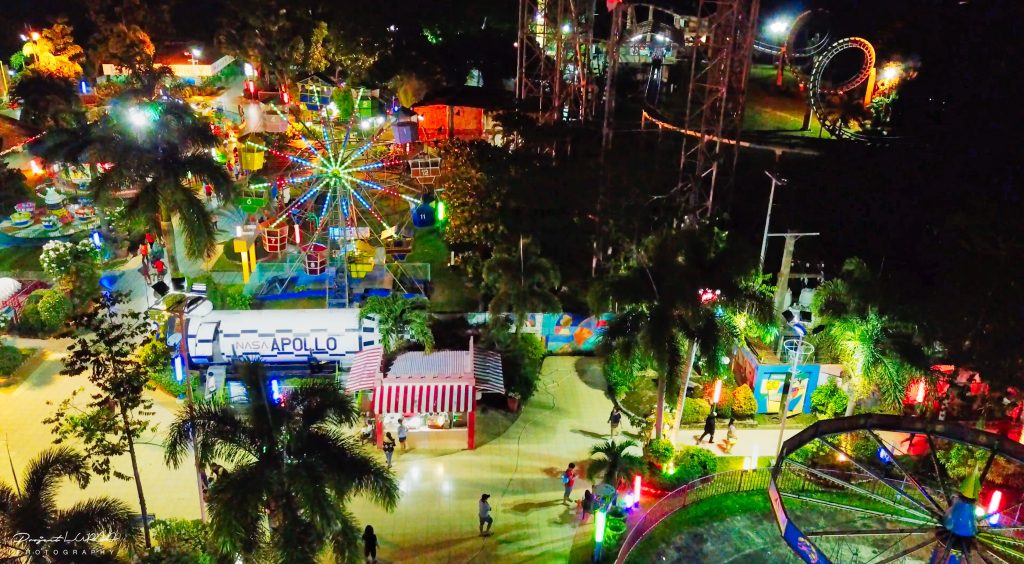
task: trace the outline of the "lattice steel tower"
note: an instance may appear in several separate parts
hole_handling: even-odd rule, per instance
[[[595,71],[593,63],[593,24],[596,0],[520,0],[517,51],[516,97],[527,111],[538,110],[544,121],[582,121],[592,118],[596,98]]]
[[[697,18],[706,32],[695,40],[692,57],[685,127],[691,134],[685,135],[680,164],[679,186],[685,193],[687,213],[706,217],[712,213],[716,197],[729,185],[735,167],[746,96],[746,89],[760,0],[699,0]]]

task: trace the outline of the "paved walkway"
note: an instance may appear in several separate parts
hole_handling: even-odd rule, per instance
[[[603,394],[604,381],[596,360],[554,356],[544,361],[538,392],[524,408],[517,421],[501,436],[471,452],[464,451],[433,459],[403,460],[402,453],[396,453],[395,473],[401,479],[402,499],[394,513],[389,514],[359,499],[350,506],[363,523],[372,524],[381,542],[380,562],[566,562],[576,530],[575,507],[561,505],[562,485],[559,476],[571,460],[579,464],[588,458],[589,448],[599,441],[612,403]],[[493,536],[480,537],[478,533],[477,503],[481,493],[490,493],[494,519]],[[591,484],[580,477],[572,498],[579,498]]]
[[[575,506],[562,506],[560,474],[571,460],[582,469],[592,446],[605,439],[607,415],[612,405],[604,394],[605,385],[598,360],[590,358],[552,357],[544,361],[537,394],[524,408],[518,419],[503,433],[474,450],[444,454],[416,448],[414,434],[410,452],[395,454],[395,471],[403,494],[396,510],[390,514],[361,498],[353,499],[349,507],[361,523],[373,525],[381,541],[380,562],[567,562],[577,529]],[[49,427],[40,421],[54,410],[47,402],[60,402],[78,387],[90,388],[85,378],[59,376],[65,342],[18,339],[18,346],[40,346],[47,351],[47,359],[20,387],[0,392],[0,441],[4,441],[19,474],[30,459],[53,442]],[[161,392],[153,392],[156,430],[150,433],[139,449],[142,477],[150,512],[160,517],[198,518],[198,499],[191,465],[173,471],[164,465],[161,446],[163,431],[180,405]],[[132,482],[96,480],[84,491],[68,484],[61,489],[60,504],[69,504],[88,496],[103,494],[118,497],[138,507]],[[740,430],[740,442],[733,454],[749,455],[756,444],[761,455],[769,455],[777,440],[777,430]],[[494,520],[493,536],[478,536],[477,501],[482,493],[490,493]],[[581,477],[572,498],[577,499],[593,484]],[[0,480],[11,483],[10,464],[0,464]],[[130,463],[126,457],[115,462],[115,468],[130,473]],[[592,534],[592,523],[578,533]]]
[[[46,359],[18,388],[0,390],[0,440],[4,449],[0,457],[12,459],[0,464],[0,481],[13,485],[11,465],[17,470],[19,481],[28,462],[44,449],[52,445],[51,427],[41,422],[55,411],[55,404],[70,396],[76,388],[83,387],[86,393],[78,395],[83,405],[93,388],[85,377],[67,377],[59,374],[67,342],[62,340],[10,339],[20,346],[35,346],[45,349]],[[177,401],[160,392],[150,392],[154,400],[154,415],[152,419],[157,429],[146,434],[138,448],[141,476],[149,512],[159,517],[199,518],[198,494],[190,465],[175,471],[164,466],[162,446],[163,433],[178,408]],[[107,483],[95,478],[85,491],[67,482],[61,489],[58,504],[65,506],[85,498],[100,495],[109,495],[124,500],[138,512],[138,500],[133,482],[113,479]],[[130,459],[126,456],[114,461],[114,468],[131,475]]]

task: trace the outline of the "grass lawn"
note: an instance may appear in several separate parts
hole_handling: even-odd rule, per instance
[[[252,300],[252,309],[257,310],[275,310],[298,309],[324,309],[326,300],[322,297],[307,297],[305,298],[300,298],[284,300]]]
[[[749,132],[768,132],[799,136],[818,137],[819,127],[816,117],[812,113],[809,130],[800,131],[806,106],[806,98],[804,93],[799,92],[799,86],[795,77],[787,70],[784,74],[782,89],[775,86],[776,74],[776,67],[772,65],[752,65],[749,78],[746,109],[744,115],[743,130]],[[823,132],[822,137],[830,137],[827,132]]]
[[[788,417],[786,423],[787,428],[792,429],[798,429],[806,427],[814,423],[818,420],[817,416],[813,414],[803,414],[803,413]],[[754,418],[759,428],[764,428],[777,427],[781,424],[778,414],[757,414]]]
[[[227,252],[222,252],[209,270],[213,272],[239,272],[241,268],[240,262],[229,260]]]
[[[628,559],[629,563],[706,561],[699,557],[707,551],[716,555],[719,562],[734,561],[747,561],[776,562],[798,561],[782,539],[772,513],[770,502],[765,492],[747,492],[716,496],[693,505],[672,515],[649,532],[647,537],[634,548]],[[742,554],[749,553],[750,559],[744,560]]]
[[[0,272],[9,273],[23,271],[41,271],[42,269],[39,263],[39,257],[43,247],[18,247],[7,247],[0,250]]]
[[[744,462],[747,457],[741,456],[720,456],[716,459],[718,460],[717,473],[743,469]],[[773,466],[774,457],[768,456],[759,456],[757,466],[759,468],[768,468]]]
[[[31,348],[19,348],[22,358],[21,364],[11,369],[9,374],[0,374],[0,389],[16,387],[24,381],[39,365],[43,359],[42,355],[39,355],[34,358],[33,357],[39,349]]]
[[[431,310],[437,312],[459,312],[476,310],[479,298],[477,289],[469,286],[462,277],[448,266],[450,256],[448,247],[441,235],[435,228],[417,230],[413,243],[413,250],[406,258],[406,263],[430,263],[431,279],[433,290],[430,299]]]

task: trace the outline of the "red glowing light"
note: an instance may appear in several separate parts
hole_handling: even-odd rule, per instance
[[[921,380],[918,384],[915,400],[915,402],[919,404],[924,402],[926,388],[926,384],[924,380]]]
[[[720,296],[721,292],[720,290],[704,289],[700,289],[699,294],[701,303],[704,304],[710,303],[718,300]]]

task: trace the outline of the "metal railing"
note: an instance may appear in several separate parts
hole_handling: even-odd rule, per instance
[[[662,521],[677,511],[690,505],[717,495],[753,491],[766,491],[770,479],[771,471],[770,467],[753,470],[735,470],[714,474],[697,479],[669,493],[653,505],[632,525],[619,550],[616,560],[616,564],[624,563],[630,552],[644,537]]]

